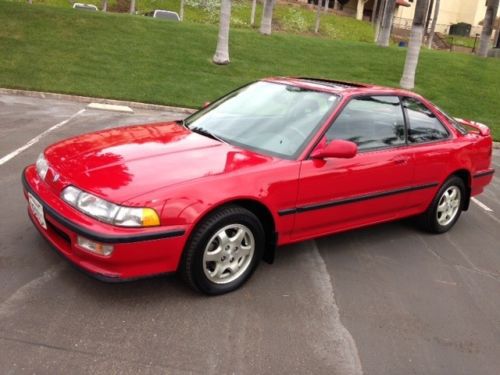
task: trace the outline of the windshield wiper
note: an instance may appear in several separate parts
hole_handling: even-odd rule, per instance
[[[213,133],[212,133],[209,131],[200,127],[191,127],[193,128],[188,128],[192,131],[205,136],[219,141],[223,143],[227,143],[227,142],[218,136]]]

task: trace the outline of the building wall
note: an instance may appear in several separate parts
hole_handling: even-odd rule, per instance
[[[437,24],[437,32],[447,32],[450,25],[463,22],[473,25],[471,34],[480,33],[481,29],[479,22],[483,20],[486,12],[486,0],[441,0],[440,10]],[[396,14],[396,24],[405,22],[403,20],[412,20],[415,9],[415,2],[409,7],[398,7]]]

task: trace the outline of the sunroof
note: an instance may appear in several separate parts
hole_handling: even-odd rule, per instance
[[[350,88],[365,87],[365,85],[346,82],[332,80],[322,79],[303,77],[298,77],[300,80],[311,83],[316,84],[327,86],[335,88]]]

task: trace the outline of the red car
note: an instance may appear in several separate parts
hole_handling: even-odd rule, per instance
[[[182,121],[141,125],[95,132],[64,140],[49,147],[23,173],[24,192],[29,202],[29,216],[43,236],[64,256],[78,267],[103,280],[125,280],[178,271],[192,287],[207,294],[220,294],[236,289],[248,279],[262,259],[272,262],[276,246],[392,220],[417,215],[428,230],[439,233],[449,230],[469,204],[471,196],[479,194],[492,179],[492,141],[488,127],[475,122],[453,119],[423,98],[411,92],[376,86],[307,78],[271,78],[252,83],[234,91]]]

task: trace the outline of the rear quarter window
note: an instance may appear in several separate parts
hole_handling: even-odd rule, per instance
[[[403,98],[403,105],[405,109],[408,120],[408,139],[409,143],[421,143],[445,139],[449,137],[449,132],[429,108],[426,107],[423,103],[416,99],[412,98]]]

